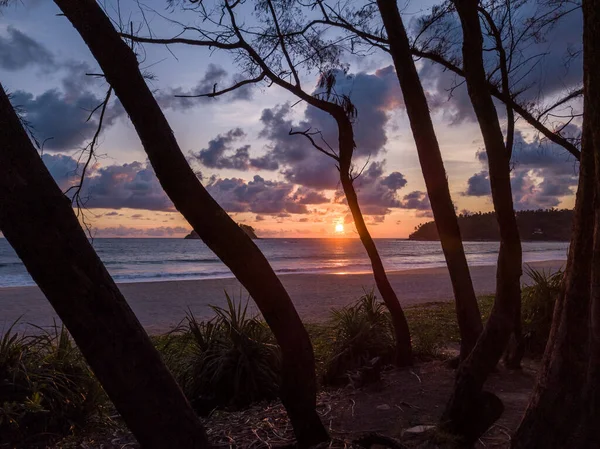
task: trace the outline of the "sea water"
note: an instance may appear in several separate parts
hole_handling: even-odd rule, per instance
[[[112,239],[94,239],[93,246],[116,282],[151,282],[155,281],[218,278],[224,278],[233,276],[226,266],[199,240],[171,239],[140,239],[116,238]],[[276,238],[255,240],[257,244],[278,274],[301,273],[361,273],[370,271],[370,264],[360,240],[351,238],[295,239]],[[386,269],[390,271],[444,266],[445,262],[439,242],[426,242],[401,239],[375,239]],[[6,239],[0,238],[0,287],[35,285]],[[568,242],[537,242],[523,242],[523,258],[525,263],[548,260],[566,260]],[[499,242],[464,242],[469,265],[495,265]]]

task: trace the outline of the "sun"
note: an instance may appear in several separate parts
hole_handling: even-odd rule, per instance
[[[341,223],[337,223],[335,226],[335,233],[343,233],[344,231],[344,225]]]

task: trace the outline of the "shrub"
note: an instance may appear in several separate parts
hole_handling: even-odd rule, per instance
[[[242,301],[233,301],[226,292],[227,308],[211,306],[216,314],[215,318],[206,322],[198,322],[190,312],[187,318],[189,331],[186,344],[178,343],[180,354],[179,361],[175,363],[172,356],[169,364],[193,406],[200,414],[206,414],[215,408],[224,406],[243,407],[260,400],[276,398],[279,390],[280,362],[279,348],[273,343],[273,337],[268,327],[256,317],[248,317],[247,312],[248,302],[242,307]]]
[[[531,285],[527,286],[522,289],[522,304],[523,334],[526,347],[526,351],[532,355],[539,355],[543,354],[549,335],[553,317],[554,305],[560,292],[563,275],[564,274],[562,270],[552,273],[527,267],[526,272],[533,282]]]
[[[72,343],[71,339],[64,327],[34,336],[23,336],[13,331],[14,325],[0,339],[0,443],[7,442],[15,443],[27,437],[29,441],[43,434],[66,435],[83,426],[91,415],[98,412],[104,396],[102,391],[80,353]]]
[[[367,292],[353,305],[339,309],[333,310],[330,325],[334,331],[334,337],[331,353],[328,359],[324,376],[324,384],[338,384],[348,381],[348,373],[369,365],[372,359],[379,357],[382,363],[389,362],[394,351],[394,340],[391,328],[391,321],[383,303],[379,302],[373,291]]]

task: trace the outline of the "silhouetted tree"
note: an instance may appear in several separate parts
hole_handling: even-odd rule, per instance
[[[461,338],[461,359],[466,358],[473,348],[482,330],[482,322],[464,250],[460,231],[449,188],[443,161],[424,92],[411,54],[407,35],[396,2],[385,0],[377,0],[380,11],[403,96],[416,146],[433,214],[452,283],[455,298],[457,315]]]
[[[581,160],[572,237],[563,286],[563,292],[556,305],[552,327],[541,370],[525,415],[512,441],[512,449],[592,448],[600,446],[600,341],[600,135],[599,129],[600,117],[600,2],[596,0],[583,0],[584,27],[583,36],[584,116]]]
[[[139,322],[92,247],[78,221],[69,201],[55,183],[30,140],[1,85],[0,87],[0,210],[0,229],[71,334],[93,371],[129,428],[143,447],[161,449],[172,447],[195,449],[210,447],[201,424]]]
[[[202,7],[192,8],[212,27],[218,24],[218,29],[200,30],[201,39],[176,38],[171,39],[147,38],[129,35],[123,36],[136,42],[162,44],[184,44],[232,51],[243,66],[249,78],[223,90],[218,90],[198,96],[215,97],[249,84],[266,80],[288,91],[311,106],[328,113],[336,122],[338,131],[338,147],[337,152],[328,145],[317,142],[314,137],[319,135],[318,131],[289,132],[304,135],[317,150],[333,159],[339,170],[341,184],[359,236],[370,260],[377,287],[392,317],[396,340],[396,364],[402,366],[412,364],[412,354],[409,328],[402,308],[386,274],[379,252],[365,222],[353,182],[360,173],[356,173],[352,160],[355,147],[353,120],[357,112],[349,97],[335,93],[335,71],[332,67],[338,63],[335,48],[324,42],[316,35],[303,35],[302,26],[295,22],[297,16],[286,2],[272,0],[256,1],[256,10],[265,30],[261,34],[254,30],[249,34],[256,40],[251,41],[246,38],[246,30],[238,23],[236,7],[244,6],[239,2],[224,0],[210,13]],[[319,87],[314,95],[306,91],[301,85],[298,67],[302,63],[294,63],[293,56],[299,56],[303,64],[320,69]],[[210,17],[211,13],[218,15],[219,19]]]
[[[581,96],[583,90],[579,88],[572,89],[550,104],[543,104],[530,100],[521,100],[517,98],[534,85],[520,83],[526,73],[531,71],[544,56],[545,51],[533,56],[527,54],[527,48],[544,38],[546,32],[565,17],[579,9],[578,2],[538,2],[539,12],[520,11],[531,5],[531,2],[521,1],[488,0],[480,2],[480,12],[484,18],[486,41],[494,42],[494,49],[498,55],[498,63],[486,65],[486,82],[491,95],[505,104],[507,112],[507,141],[514,130],[515,113],[519,116],[546,139],[561,146],[579,160],[579,138],[563,135],[565,125],[554,127],[551,121],[552,115],[557,109],[568,105],[572,100]],[[383,32],[376,2],[355,2],[314,0],[305,5],[322,14],[306,25],[306,29],[329,29],[333,27],[346,32],[345,46],[349,51],[360,53],[362,48],[369,50],[376,48],[390,53],[390,44]],[[461,78],[465,77],[460,48],[460,40],[455,37],[455,9],[451,0],[445,0],[431,8],[431,13],[418,18],[416,32],[409,36],[411,53],[416,57],[432,61]],[[566,111],[566,125],[580,114]],[[461,84],[462,80],[457,80],[455,86]]]
[[[314,356],[310,340],[288,294],[266,259],[251,239],[229,216],[208,193],[191,169],[182,152],[165,117],[140,72],[135,54],[121,39],[108,18],[94,0],[54,0],[85,41],[103,71],[107,82],[111,85],[131,120],[140,138],[158,179],[170,199],[206,244],[229,268],[251,295],[273,332],[282,352],[282,382],[280,394],[293,426],[300,446],[314,445],[329,438],[316,411],[316,380]]]
[[[488,160],[492,197],[500,232],[500,246],[497,267],[495,303],[483,332],[472,352],[459,369],[452,395],[441,418],[441,427],[447,432],[461,436],[469,442],[475,441],[480,436],[475,433],[486,429],[473,429],[472,422],[480,419],[490,396],[481,392],[488,376],[497,364],[507,346],[511,333],[515,328],[514,324],[516,316],[520,317],[520,279],[522,272],[521,242],[514,212],[510,179],[510,155],[505,145],[496,110],[487,82],[483,59],[483,38],[479,19],[478,0],[456,0],[454,3],[461,21],[463,38],[463,62],[468,92],[482,133]],[[492,414],[490,420],[498,418]]]
[[[516,212],[517,225],[523,240],[560,241],[569,241],[572,233],[573,210],[565,209],[542,209],[538,210],[525,210]],[[483,213],[479,212],[468,215],[459,215],[458,222],[463,240],[488,241],[498,241],[500,237],[495,211]],[[409,235],[409,239],[431,241],[439,240],[439,235],[434,221],[429,221],[416,227],[415,231]]]

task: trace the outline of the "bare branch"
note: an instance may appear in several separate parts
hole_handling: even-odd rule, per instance
[[[260,75],[254,78],[240,81],[233,85],[225,89],[221,90],[216,90],[217,83],[214,84],[212,93],[189,95],[175,95],[175,97],[180,98],[196,98],[205,97],[212,98],[234,91],[243,86],[246,85],[259,83],[265,79],[266,75],[263,71]]]
[[[296,68],[293,63],[285,44],[285,40],[282,34],[274,7],[273,8],[272,0],[267,0],[267,4],[269,8],[274,24],[277,35],[282,52],[285,58],[294,78],[296,87],[300,87],[300,79]]]
[[[509,99],[511,108],[525,120],[529,124],[543,135],[549,140],[563,147],[578,160],[580,159],[580,152],[578,148],[562,136],[558,135],[548,128],[533,116],[534,115],[518,103],[513,99]],[[436,53],[421,50],[414,48],[410,50],[415,56],[425,58],[437,63],[460,76],[464,78],[464,71],[460,68]],[[502,101],[506,98],[494,84],[489,83],[488,86],[492,95]]]
[[[101,132],[107,107],[113,91],[112,86],[110,86],[102,103],[92,110],[92,112],[88,117],[87,122],[91,119],[94,112],[101,108],[97,127],[94,135],[90,143],[83,151],[81,155],[85,154],[87,150],[87,157],[82,170],[78,184],[70,187],[65,193],[65,196],[72,191],[74,191],[71,201],[74,206],[76,206],[77,216],[82,216],[82,222],[90,238],[92,238],[91,229],[85,219],[85,215],[81,212],[85,207],[85,201],[81,199],[81,194],[86,174],[92,160],[95,156],[95,152],[97,145],[99,136]]]
[[[501,79],[503,100],[505,104],[507,117],[507,125],[505,146],[509,157],[512,155],[515,129],[515,121],[514,110],[511,105],[511,96],[509,82],[509,73],[506,52],[503,45],[503,41],[501,33],[495,23],[491,14],[482,7],[478,7],[478,11],[483,15],[492,34],[495,40],[497,50],[499,59],[499,66],[501,74]]]
[[[571,100],[583,95],[583,88],[577,89],[571,92],[538,114],[537,119],[540,120],[545,115],[549,113],[556,108],[570,101]]]
[[[325,140],[322,135],[321,131],[317,130],[312,132],[311,133],[310,128],[305,131],[294,131],[290,128],[289,135],[303,135],[309,140],[313,147],[322,153],[338,162],[339,162],[340,158],[339,157]],[[313,138],[313,136],[318,134],[325,143],[329,149],[329,150],[324,149],[324,148],[317,144]]]
[[[242,48],[239,42],[230,43],[215,41],[217,40],[203,40],[184,38],[146,38],[127,33],[118,33],[122,37],[128,39],[134,42],[141,43],[162,44],[166,45],[175,44],[181,44],[211,48],[212,47],[228,50]]]

